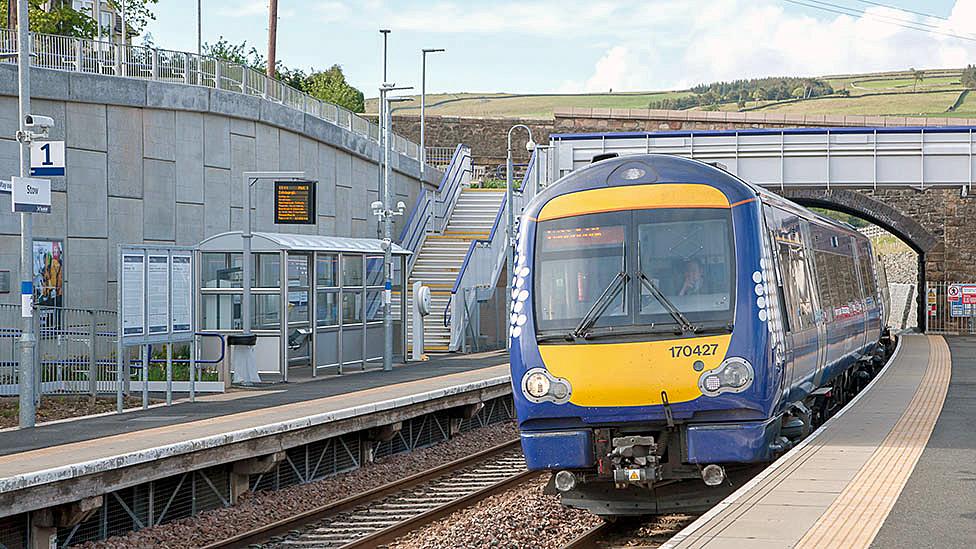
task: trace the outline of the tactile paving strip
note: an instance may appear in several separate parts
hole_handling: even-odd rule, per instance
[[[926,446],[943,406],[951,374],[950,351],[943,337],[929,336],[929,366],[909,406],[882,443],[835,501],[831,504],[814,525],[796,545],[797,549],[848,548],[866,548],[871,544],[898,498]]]

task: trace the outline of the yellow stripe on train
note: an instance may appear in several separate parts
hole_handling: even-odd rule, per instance
[[[566,379],[572,387],[570,402],[580,406],[645,406],[662,404],[661,392],[666,390],[670,403],[687,402],[702,395],[698,387],[698,381],[703,372],[718,367],[725,358],[732,335],[722,335],[686,339],[606,344],[540,345],[539,350],[546,368],[554,376]],[[701,360],[704,367],[699,371],[694,370],[694,362]]]
[[[640,185],[593,189],[557,196],[544,205],[538,217],[538,221],[542,221],[586,214],[639,209],[672,208],[730,208],[730,202],[722,192],[712,186],[700,184],[658,184],[654,185]]]

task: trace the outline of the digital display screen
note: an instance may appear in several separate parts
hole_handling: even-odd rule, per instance
[[[543,246],[545,250],[561,250],[622,245],[624,243],[625,233],[624,226],[620,225],[601,226],[548,229],[543,231]]]
[[[315,187],[313,182],[275,181],[274,208],[275,224],[316,224],[315,194]]]

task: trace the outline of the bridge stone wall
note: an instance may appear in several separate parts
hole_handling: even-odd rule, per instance
[[[36,69],[32,71],[32,111],[56,119],[50,138],[66,140],[67,177],[53,178],[53,214],[34,216],[34,238],[61,240],[65,251],[65,304],[72,307],[115,308],[116,250],[119,243],[172,243],[191,246],[208,236],[241,227],[242,210],[241,180],[243,171],[304,170],[309,178],[317,179],[317,226],[274,225],[270,182],[261,182],[254,195],[254,230],[362,237],[377,237],[377,224],[368,207],[378,196],[378,147],[374,142],[330,123],[260,98],[199,87],[96,75]],[[19,146],[12,138],[18,127],[16,67],[0,64],[0,179],[19,174]],[[0,269],[9,269],[12,287],[19,280],[20,216],[11,213],[10,195],[0,195]],[[395,153],[392,162],[396,197],[412,207],[422,184],[433,188],[437,174],[428,171],[422,183],[418,161]],[[19,302],[16,287],[0,296],[0,302]]]

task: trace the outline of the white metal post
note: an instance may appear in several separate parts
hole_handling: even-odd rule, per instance
[[[390,201],[391,197],[390,188],[390,135],[391,117],[387,94],[385,88],[382,99],[385,104],[385,118],[384,122],[386,138],[384,142],[384,162],[383,175],[384,179],[383,192],[383,204],[384,214],[383,218],[384,280],[383,318],[384,340],[383,369],[387,371],[392,371],[392,310],[390,297],[392,288],[392,218],[390,214]]]
[[[19,377],[19,427],[24,428],[34,427],[36,419],[35,376],[34,359],[36,347],[36,336],[34,330],[34,304],[32,250],[32,213],[21,212],[21,262],[20,266],[22,303],[22,333],[18,343],[20,348]],[[20,131],[18,136],[20,144],[20,173],[23,178],[29,176],[30,158],[29,130],[25,122],[25,116],[30,113],[30,78],[28,0],[18,0],[17,8],[18,12],[18,75]]]
[[[425,134],[425,95],[426,73],[426,55],[429,53],[443,52],[445,49],[422,49],[422,65],[421,88],[420,135],[419,152],[421,176],[425,173],[426,159]]]

